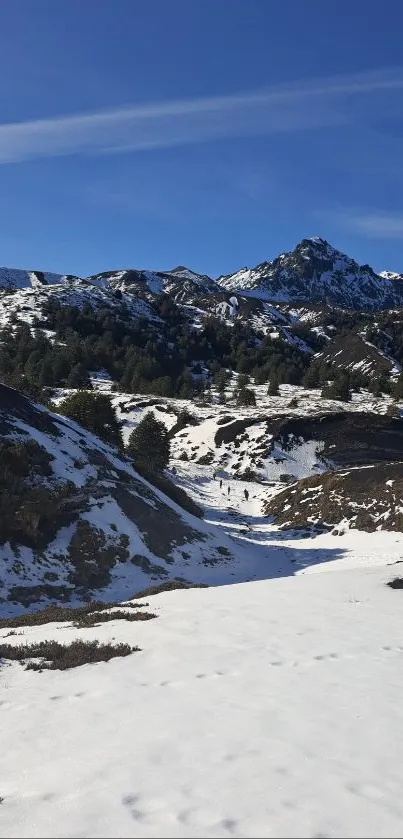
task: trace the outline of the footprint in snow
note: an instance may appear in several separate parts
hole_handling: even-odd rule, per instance
[[[139,796],[131,794],[126,796],[122,799],[122,804],[128,808],[131,816],[134,821],[141,821],[145,818],[145,814],[135,805],[140,801]]]

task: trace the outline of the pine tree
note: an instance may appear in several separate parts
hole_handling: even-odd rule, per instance
[[[392,396],[396,399],[402,399],[403,397],[403,373],[401,373],[398,377],[393,387],[392,392]]]
[[[74,389],[86,388],[90,389],[92,386],[90,378],[87,371],[82,363],[77,363],[71,370],[66,380],[66,387]]]
[[[238,389],[239,390],[241,390],[248,387],[249,381],[250,381],[249,376],[244,373],[241,373],[238,377],[237,383]]]
[[[57,412],[72,419],[83,426],[91,432],[110,444],[120,446],[122,442],[120,426],[108,395],[100,393],[90,392],[84,390],[80,390],[71,395],[58,405]]]
[[[324,398],[332,399],[345,402],[351,401],[351,395],[350,384],[348,376],[341,374],[332,382],[324,386],[320,395]]]
[[[255,368],[253,372],[255,384],[257,385],[261,385],[267,382],[267,381],[269,377],[268,372],[266,366],[264,366],[260,368]]]
[[[167,429],[163,422],[157,420],[152,412],[148,412],[138,424],[131,434],[128,442],[127,449],[139,470],[144,471],[160,472],[168,466],[170,454],[170,442]]]
[[[316,363],[311,363],[309,367],[306,371],[302,379],[301,383],[303,387],[308,388],[316,388],[320,387],[320,374],[318,366]]]
[[[279,395],[279,382],[277,376],[271,376],[269,384],[268,389],[267,391],[268,395],[275,396]]]
[[[238,406],[249,407],[256,405],[256,400],[255,395],[253,390],[243,387],[237,391],[237,396],[236,400]]]

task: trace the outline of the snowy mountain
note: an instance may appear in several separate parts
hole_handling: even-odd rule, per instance
[[[372,378],[397,375],[403,361],[397,331],[390,322],[382,326],[377,319],[389,314],[393,321],[401,321],[403,310],[403,280],[390,272],[379,277],[369,266],[361,266],[320,238],[304,240],[291,252],[259,266],[214,280],[181,265],[168,271],[129,269],[107,271],[85,278],[66,275],[7,269],[0,269],[0,327],[24,323],[43,330],[56,343],[61,340],[55,328],[56,318],[50,323],[49,306],[74,307],[81,311],[90,309],[136,328],[139,320],[151,327],[149,338],[169,345],[173,317],[176,331],[172,345],[176,346],[181,327],[188,332],[203,329],[206,315],[232,328],[235,322],[249,328],[255,342],[262,342],[262,336],[279,343],[279,351],[283,353],[284,347],[294,348],[308,358],[320,353],[323,360],[337,367]],[[221,364],[220,354],[215,361]],[[360,332],[356,333],[360,318]]]
[[[0,287],[8,290],[57,285],[64,286],[81,282],[90,287],[95,287],[128,293],[152,296],[167,293],[177,302],[190,305],[194,304],[197,298],[221,295],[221,299],[228,299],[228,292],[236,292],[277,303],[294,303],[301,302],[372,311],[403,305],[403,275],[387,271],[376,274],[369,265],[359,265],[356,261],[330,245],[327,241],[319,237],[304,239],[291,251],[250,269],[244,268],[233,274],[221,276],[216,280],[183,266],[166,271],[157,271],[141,269],[126,269],[107,271],[84,278],[74,276],[5,268],[0,268]]]
[[[1,369],[4,380],[44,400],[42,405],[0,382],[0,625],[1,711],[5,722],[0,731],[0,817],[3,836],[147,837],[151,839],[285,837],[401,836],[402,802],[401,604],[403,541],[403,376],[402,308],[403,298],[403,276],[374,274],[315,237],[269,263],[215,281],[181,266],[166,272],[139,270],[109,271],[85,278],[1,269],[0,284]],[[123,449],[110,446],[58,412],[62,400],[76,389],[107,393],[126,445],[134,428],[150,412],[165,426],[170,443],[169,464],[163,473],[140,476]],[[341,372],[350,374],[346,396],[328,386]]]
[[[277,302],[288,302],[307,301],[360,310],[378,310],[403,305],[403,284],[400,277],[379,276],[368,265],[360,266],[352,259],[334,248],[326,241],[318,237],[303,239],[290,253],[281,254],[271,262],[265,262],[252,269],[243,268],[237,273],[218,278],[217,283],[227,290],[250,293],[262,298]]]
[[[148,321],[158,321],[155,308],[162,295],[177,304],[185,321],[191,320],[198,323],[203,315],[208,313],[223,319],[230,319],[239,312],[247,313],[256,312],[260,317],[263,325],[273,320],[264,316],[264,305],[259,301],[238,300],[221,288],[211,279],[180,269],[165,274],[151,271],[126,270],[106,272],[83,279],[58,275],[46,275],[50,282],[43,282],[37,279],[39,273],[4,269],[0,280],[0,325],[4,326],[13,321],[32,323],[48,305],[49,300],[54,300],[63,306],[75,306],[81,309],[86,305],[94,310],[102,308],[116,314],[123,308],[135,319],[141,316]]]
[[[42,326],[46,328],[46,323],[43,319],[43,312],[51,301],[55,301],[63,307],[73,306],[82,309],[86,306],[95,311],[99,309],[108,310],[117,317],[121,308],[121,299],[112,288],[77,278],[66,280],[63,276],[59,282],[47,285],[40,283],[13,289],[0,289],[0,326],[6,326],[11,323],[26,323],[32,326],[37,320],[42,318]],[[125,309],[130,317],[134,319],[141,316],[152,322],[157,320],[156,314],[148,302],[139,295],[128,292],[125,296]]]

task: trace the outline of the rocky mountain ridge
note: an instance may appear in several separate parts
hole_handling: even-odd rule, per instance
[[[263,263],[250,270],[245,268],[234,274],[221,277],[217,281],[222,287],[233,291],[242,290],[275,302],[300,302],[322,303],[347,309],[367,310],[368,311],[401,306],[403,302],[403,282],[401,276],[387,272],[377,275],[369,265],[361,265],[332,246],[325,240],[319,237],[303,239],[290,253],[281,254],[272,261]]]
[[[303,239],[291,252],[281,254],[271,261],[266,261],[251,269],[244,268],[232,274],[220,276],[216,279],[195,272],[182,265],[167,271],[156,271],[141,269],[126,269],[106,271],[84,278],[73,275],[5,268],[0,268],[0,287],[7,291],[56,285],[70,287],[85,283],[88,287],[108,289],[124,293],[137,293],[144,296],[165,293],[180,303],[190,302],[199,296],[218,295],[233,292],[277,303],[319,303],[349,309],[372,311],[403,305],[403,275],[388,271],[378,274],[368,265],[359,265],[356,261],[330,245],[327,241],[319,237]]]

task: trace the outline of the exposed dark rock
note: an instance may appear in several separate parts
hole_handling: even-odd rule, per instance
[[[265,503],[265,513],[274,518],[274,523],[285,529],[305,527],[309,524],[317,524],[337,526],[343,521],[347,521],[351,527],[370,532],[376,530],[403,531],[403,517],[401,501],[403,490],[403,462],[396,463],[384,463],[369,467],[363,467],[335,472],[300,480]]]
[[[403,421],[399,419],[377,414],[340,411],[342,412],[326,412],[310,417],[276,417],[267,419],[268,432],[274,435],[274,442],[278,442],[284,450],[290,449],[300,441],[313,440],[323,443],[321,455],[324,459],[330,461],[337,467],[361,465],[389,461],[399,461],[403,459]]]

